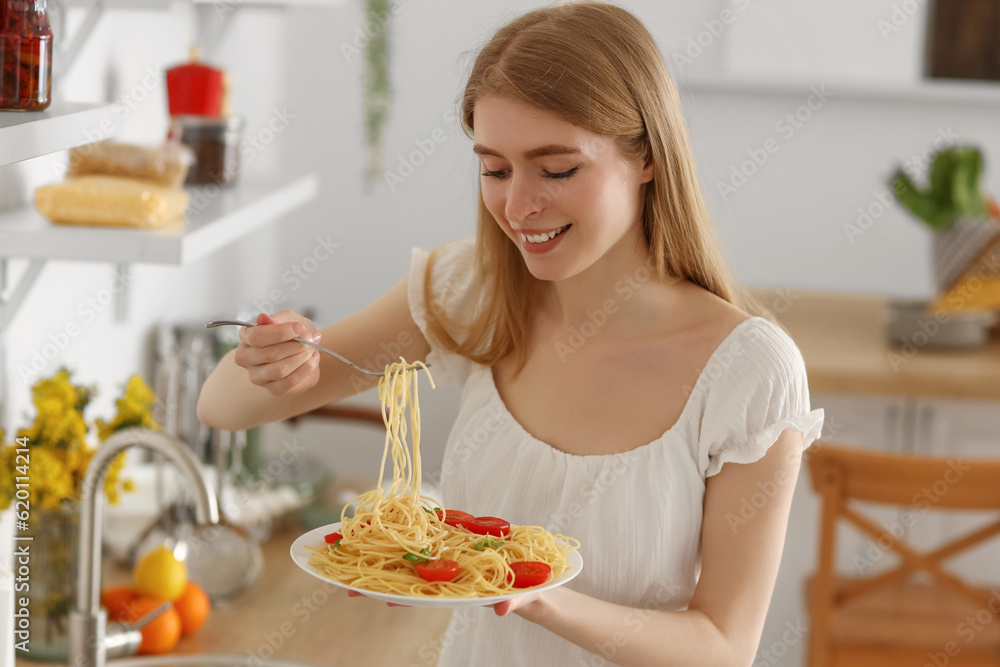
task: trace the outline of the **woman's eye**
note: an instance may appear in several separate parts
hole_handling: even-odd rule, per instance
[[[551,178],[559,179],[564,178],[568,178],[574,175],[579,167],[575,167],[563,172],[554,173],[550,173],[546,172],[546,177]]]
[[[544,172],[545,178],[560,179],[564,179],[573,176],[577,171],[579,167],[575,167],[566,171],[553,173],[549,172]],[[486,169],[481,174],[481,175],[497,179],[498,180],[504,180],[508,177],[508,173],[504,170],[495,171]]]

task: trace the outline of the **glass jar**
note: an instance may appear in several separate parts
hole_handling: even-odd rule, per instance
[[[40,662],[56,662],[65,664],[69,659],[69,613],[74,608],[76,599],[76,566],[79,541],[80,503],[64,501],[61,507],[53,509],[32,509],[27,529],[19,529],[18,536],[31,538],[31,542],[19,542],[15,544],[30,544],[30,570],[27,590],[19,593],[19,597],[26,598],[30,625],[30,640],[28,652],[17,648],[16,656],[21,659]]]
[[[0,110],[11,111],[41,111],[48,107],[51,101],[52,34],[46,10],[46,0],[0,0]]]
[[[241,170],[239,150],[243,120],[239,115],[217,118],[199,116],[183,115],[172,117],[167,141],[177,141],[191,148],[195,156],[195,161],[188,173],[184,185],[216,185],[220,187],[227,187],[235,184]]]

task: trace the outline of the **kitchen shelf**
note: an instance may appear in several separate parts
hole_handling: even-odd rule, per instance
[[[54,102],[43,112],[0,112],[0,166],[6,165],[116,136],[120,128],[120,123],[112,111],[113,107],[109,104],[67,103]]]
[[[704,75],[688,77],[677,76],[677,87],[682,91],[760,95],[801,96],[809,91],[810,87],[823,85],[837,98],[857,99],[896,103],[919,102],[949,104],[970,104],[1000,107],[1000,82],[924,79],[911,82],[896,82],[831,80],[819,75],[813,81],[767,77],[735,75]]]
[[[31,205],[0,212],[0,234],[4,235],[0,250],[0,257],[16,258],[180,265],[187,264],[239,239],[312,200],[318,192],[318,177],[314,172],[292,177],[268,178],[244,178],[235,186],[218,190],[214,198],[207,195],[212,191],[204,188],[191,188],[192,197],[186,221],[158,230],[147,230],[57,225],[50,222]]]

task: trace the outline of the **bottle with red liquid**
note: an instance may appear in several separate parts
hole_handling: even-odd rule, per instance
[[[41,111],[48,107],[51,101],[52,34],[46,10],[46,0],[0,0],[0,76],[0,111]]]

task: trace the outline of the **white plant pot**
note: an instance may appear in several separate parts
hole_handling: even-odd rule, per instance
[[[971,219],[965,218],[959,219],[946,231],[933,233],[933,267],[935,284],[939,294],[947,292],[958,280],[987,247],[1000,241],[1000,221],[988,217]]]

